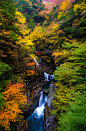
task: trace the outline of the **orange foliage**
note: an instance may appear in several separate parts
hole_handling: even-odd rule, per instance
[[[58,29],[57,34],[63,34],[65,32],[61,30],[59,30]]]
[[[35,64],[35,62],[31,62],[33,63],[26,63],[27,66],[34,66]]]
[[[13,84],[10,82],[6,89],[6,91],[2,93],[3,95],[4,101],[5,99],[5,103],[4,105],[0,111],[0,126],[1,124],[4,128],[5,126],[5,130],[10,130],[10,121],[15,122],[19,120],[18,114],[23,112],[18,108],[21,106],[21,105],[26,103],[27,101],[26,96],[23,95],[23,92],[20,92],[23,90],[24,84],[19,83],[11,85]]]
[[[30,76],[34,74],[36,72],[32,70],[25,70],[27,74],[27,76]]]
[[[71,5],[70,0],[65,0],[61,3],[60,7],[60,11],[61,9],[62,11],[68,9],[70,5]]]

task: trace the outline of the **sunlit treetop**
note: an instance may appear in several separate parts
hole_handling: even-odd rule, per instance
[[[15,18],[17,19],[17,22],[15,22],[15,25],[19,27],[20,29],[20,33],[22,33],[24,35],[28,34],[30,31],[27,27],[26,24],[26,19],[23,15],[23,14],[17,11],[16,10],[15,16],[16,14]]]
[[[15,15],[18,16],[17,19],[19,23],[24,24],[26,23],[26,19],[21,12],[16,11]]]
[[[75,13],[75,15],[79,15],[80,14],[84,11],[86,11],[86,4],[85,0],[83,0],[83,1],[76,4],[74,4],[74,9],[73,9]]]
[[[72,4],[71,5],[70,0],[65,0],[60,4],[59,9],[59,11],[57,19],[59,20],[61,17],[66,16],[66,11],[70,8]]]

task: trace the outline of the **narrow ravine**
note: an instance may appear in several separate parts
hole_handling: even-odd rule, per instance
[[[40,92],[40,95],[39,102],[38,106],[34,111],[31,116],[28,117],[27,120],[29,124],[29,128],[28,131],[43,131],[44,116],[44,112],[47,100],[47,96],[48,97],[43,90]],[[54,75],[53,74],[49,74],[45,72],[44,71],[44,76],[45,80],[47,83],[54,79]],[[33,59],[36,63],[36,67],[40,68],[39,65],[39,64],[35,58]]]

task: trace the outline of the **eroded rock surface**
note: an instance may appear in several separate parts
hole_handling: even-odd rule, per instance
[[[44,126],[44,131],[56,131],[55,127],[56,129],[56,119],[52,114],[51,116],[51,112],[54,108],[52,105],[53,95],[54,91],[55,93],[56,87],[53,81],[50,85],[48,97],[47,103],[45,111],[45,115]]]

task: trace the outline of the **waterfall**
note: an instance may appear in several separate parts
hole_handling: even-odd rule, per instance
[[[43,131],[43,125],[44,117],[44,113],[45,105],[47,101],[47,95],[44,96],[43,91],[40,92],[39,105],[35,110],[30,117],[27,118],[27,120],[29,123],[29,130],[27,131]]]
[[[50,75],[50,80],[54,79],[54,75]]]
[[[50,80],[54,79],[54,75],[46,74],[48,73],[44,72],[45,80],[49,81]]]
[[[47,72],[44,72],[45,80],[49,81],[50,80],[54,79],[54,75],[46,73]],[[39,65],[36,59],[34,58],[32,59],[36,62],[36,66],[39,67]],[[41,63],[41,58],[40,61]]]
[[[27,120],[29,123],[29,130],[27,131],[43,131],[43,127],[44,115],[45,106],[47,101],[47,95],[44,95],[43,91],[40,92],[39,105],[38,106],[32,114],[32,115],[27,118]],[[46,81],[50,81],[50,80],[54,79],[54,75],[48,74],[45,72],[44,73],[45,79]],[[36,62],[36,66],[39,67],[39,65],[36,59],[34,58],[32,59]],[[41,60],[40,61],[41,63]]]
[[[40,94],[39,105],[39,107],[41,107],[43,102],[43,91],[41,91]]]
[[[49,74],[48,74],[45,72],[44,71],[45,80],[49,81]]]
[[[39,67],[39,65],[36,59],[34,58],[32,59],[36,62],[36,66]]]

